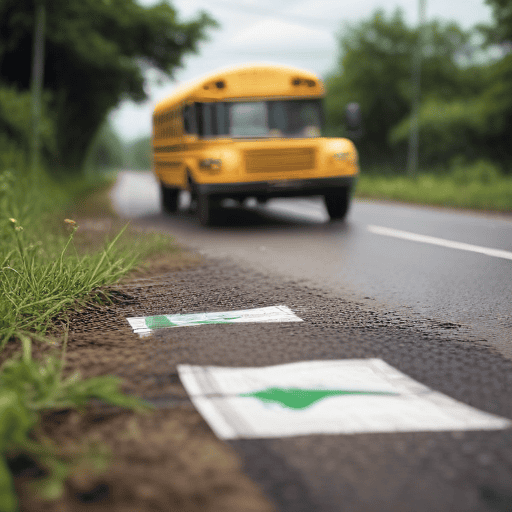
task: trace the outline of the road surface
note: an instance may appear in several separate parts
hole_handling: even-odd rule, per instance
[[[495,347],[504,356],[512,359],[512,217],[379,202],[355,200],[345,223],[330,223],[321,199],[274,199],[263,206],[226,204],[220,213],[218,225],[208,228],[202,227],[188,206],[188,197],[183,197],[179,214],[168,216],[160,211],[158,186],[150,173],[123,172],[112,193],[113,204],[120,214],[169,231],[181,243],[210,256],[235,260],[260,270],[275,273],[359,300],[374,302],[374,307],[397,311],[420,321],[425,318],[434,319],[448,330],[462,331],[472,340]]]
[[[212,257],[205,265],[138,281],[127,289],[134,299],[121,316],[214,312],[287,305],[303,322],[222,324],[156,330],[153,337],[160,349],[148,354],[146,363],[153,374],[140,377],[157,384],[151,399],[159,406],[193,405],[182,386],[182,365],[217,366],[239,369],[316,361],[329,364],[370,364],[375,358],[423,385],[413,387],[424,400],[431,390],[498,417],[512,419],[512,372],[510,291],[512,282],[512,225],[511,218],[356,200],[346,222],[329,223],[322,203],[315,199],[274,200],[265,206],[225,204],[214,228],[203,228],[188,208],[186,196],[177,215],[169,216],[160,213],[157,185],[149,173],[122,173],[111,195],[118,213],[148,227],[171,232],[181,243]],[[383,387],[367,383],[369,373],[358,373],[345,366],[329,374],[345,384],[326,386],[327,371],[314,377],[295,374],[293,385],[287,384],[284,369],[280,386],[257,384],[239,394],[229,389],[225,398],[211,374],[200,381],[216,385],[203,396],[205,407],[234,428],[254,428],[254,417],[273,435],[226,439],[244,462],[244,471],[260,486],[281,512],[410,512],[503,512],[512,510],[512,428],[483,429],[467,423],[465,427],[445,427],[450,414],[433,421],[428,408],[419,407],[412,416],[400,407],[413,403],[403,394],[387,408],[382,405]],[[311,413],[314,425],[362,425],[367,430],[336,432],[325,430],[286,436],[277,434],[263,418],[276,413],[286,431]],[[336,397],[293,412],[278,404],[298,396],[302,398],[321,393],[360,393],[363,389],[375,395],[366,404]],[[393,417],[399,429],[370,431],[362,410],[386,422]],[[230,407],[241,399],[245,407],[261,407],[243,418]],[[346,385],[349,374],[359,381],[355,388]],[[320,409],[327,415],[322,421],[313,419]],[[420,426],[411,430],[400,426],[412,422]],[[167,391],[166,382],[176,383],[173,392]],[[430,418],[429,428],[421,421]]]

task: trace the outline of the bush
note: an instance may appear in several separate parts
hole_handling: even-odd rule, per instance
[[[0,86],[0,171],[7,168],[23,169],[27,167],[27,156],[32,135],[31,129],[32,123],[31,96],[30,92],[21,92],[13,87]],[[48,158],[56,153],[55,125],[48,113],[47,105],[49,98],[46,93],[43,98],[40,125],[40,141],[43,154]]]
[[[422,103],[419,114],[420,150],[421,164],[429,166],[448,161],[458,154],[464,155],[469,158],[477,157],[481,149],[481,138],[488,124],[486,105],[479,99],[448,101],[432,98]],[[405,149],[409,138],[411,119],[407,117],[392,129],[389,136],[390,144]]]
[[[467,185],[471,183],[475,183],[484,185],[488,185],[497,182],[502,176],[499,168],[494,164],[487,160],[481,159],[471,163],[467,163],[463,157],[458,156],[451,161],[449,173],[453,180],[459,185]]]

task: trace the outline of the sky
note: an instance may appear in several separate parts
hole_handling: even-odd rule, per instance
[[[126,100],[112,113],[110,118],[117,133],[126,141],[149,135],[151,131],[151,117],[154,106],[172,92],[177,85],[221,68],[236,64],[251,62],[266,62],[290,65],[309,70],[321,77],[335,69],[338,55],[336,35],[345,23],[354,23],[369,18],[376,9],[381,8],[390,15],[398,6],[403,10],[407,21],[412,25],[418,23],[418,0],[353,0],[172,0],[172,5],[176,8],[181,20],[190,19],[203,9],[220,23],[220,27],[209,31],[210,39],[200,45],[199,53],[185,58],[183,67],[175,72],[174,82],[155,73],[150,74],[146,89],[150,99],[140,105]],[[455,21],[465,29],[479,23],[490,23],[492,11],[483,0],[426,0],[426,20],[439,19],[445,21]],[[158,2],[154,0],[137,0],[141,5],[149,6]]]

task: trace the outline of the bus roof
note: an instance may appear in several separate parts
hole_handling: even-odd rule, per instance
[[[324,95],[324,88],[320,79],[311,72],[301,69],[282,65],[266,64],[246,64],[223,69],[204,76],[196,80],[182,84],[169,96],[157,104],[154,110],[155,114],[184,102],[205,101],[220,101],[228,99],[281,97],[320,97]]]

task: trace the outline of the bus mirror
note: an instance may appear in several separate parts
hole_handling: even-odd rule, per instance
[[[359,104],[355,102],[350,102],[352,103],[347,104],[345,110],[345,123],[348,137],[354,139],[359,139],[362,135],[362,116],[361,109]]]

